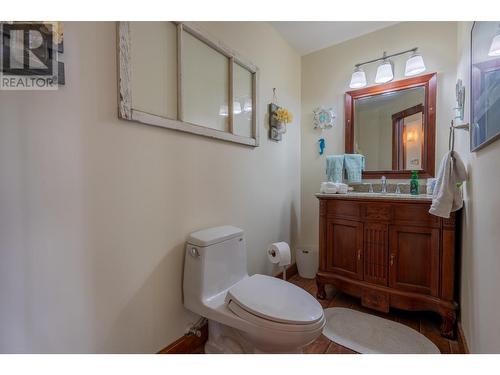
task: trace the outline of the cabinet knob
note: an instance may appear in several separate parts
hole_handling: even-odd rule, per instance
[[[358,261],[361,260],[361,249],[358,249],[357,253],[357,257]]]

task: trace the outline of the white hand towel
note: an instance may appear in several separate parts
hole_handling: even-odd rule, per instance
[[[334,194],[337,193],[337,184],[332,182],[324,182],[321,184],[320,193]]]
[[[342,194],[346,194],[348,191],[348,185],[343,183],[338,183],[337,186],[337,193]]]
[[[433,199],[429,213],[439,217],[448,218],[450,217],[450,213],[459,210],[463,205],[463,200],[461,188],[457,186],[457,183],[461,183],[465,181],[467,177],[466,169],[458,153],[454,151],[449,151],[442,159],[438,173],[435,187],[433,193]]]

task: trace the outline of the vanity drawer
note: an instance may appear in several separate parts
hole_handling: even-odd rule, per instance
[[[385,204],[365,204],[362,209],[363,219],[367,220],[376,221],[390,221],[392,217],[391,205]]]
[[[428,211],[430,207],[429,205],[403,204],[394,207],[394,222],[401,225],[424,226],[439,227],[440,223],[439,217],[430,214]]]
[[[356,202],[335,200],[330,200],[328,203],[328,216],[332,216],[337,218],[350,219],[360,219],[360,204]]]
[[[389,300],[389,295],[388,293],[369,290],[363,290],[361,297],[361,304],[365,307],[369,308],[386,313],[389,312],[390,307]]]

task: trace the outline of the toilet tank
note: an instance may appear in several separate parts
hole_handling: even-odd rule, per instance
[[[243,230],[232,226],[222,226],[202,230],[195,232],[190,235],[186,244],[183,283],[184,305],[189,309],[200,314],[200,306],[204,305],[204,301],[226,290],[237,282],[248,276],[246,258],[246,250]]]

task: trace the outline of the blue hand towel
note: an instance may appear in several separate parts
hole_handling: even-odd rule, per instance
[[[343,181],[344,159],[344,155],[328,155],[326,158],[326,173],[328,181],[331,182],[341,183]]]
[[[357,183],[362,181],[362,172],[365,168],[365,156],[358,154],[345,154],[344,161],[347,174],[348,181],[351,182]]]

